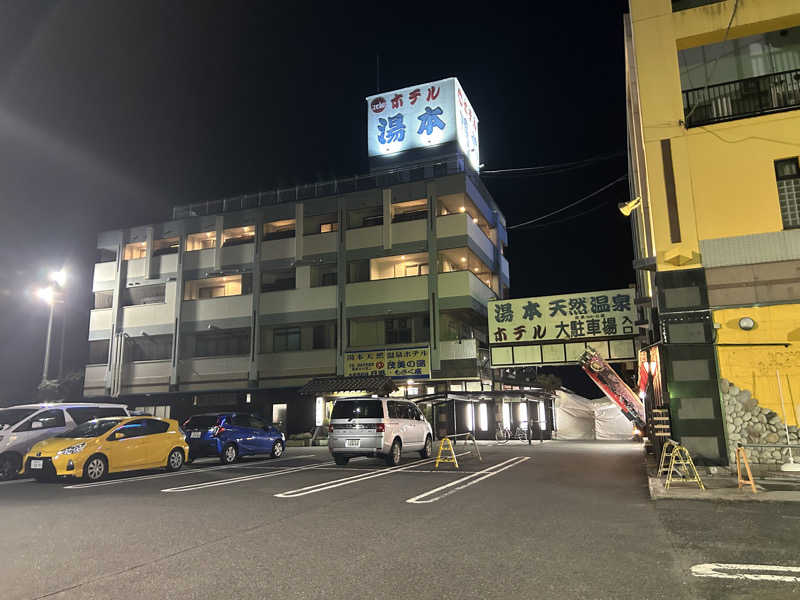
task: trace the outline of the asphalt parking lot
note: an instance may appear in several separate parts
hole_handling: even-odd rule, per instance
[[[507,596],[577,598],[784,598],[800,592],[798,583],[699,578],[690,574],[693,565],[711,562],[792,565],[800,554],[800,512],[794,507],[649,500],[640,444],[550,442],[528,446],[514,441],[507,445],[480,446],[483,461],[470,454],[459,455],[460,471],[446,465],[434,472],[433,461],[406,455],[399,467],[389,468],[376,459],[354,459],[346,468],[333,465],[325,448],[291,448],[282,459],[250,459],[225,467],[211,460],[198,461],[176,473],[153,472],[112,477],[99,483],[64,482],[44,484],[24,480],[0,484],[4,557],[0,564],[3,598],[268,598],[501,598]],[[468,451],[459,443],[457,453]]]

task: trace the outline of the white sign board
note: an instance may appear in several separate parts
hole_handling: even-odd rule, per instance
[[[454,77],[366,97],[368,152],[369,156],[386,156],[416,148],[432,147],[456,140],[461,150],[468,158],[474,170],[479,170],[480,159],[479,152],[478,119],[458,80]]]
[[[489,344],[534,343],[551,340],[556,341],[571,341],[620,336],[633,336],[636,332],[635,324],[634,288],[529,298],[489,301]]]

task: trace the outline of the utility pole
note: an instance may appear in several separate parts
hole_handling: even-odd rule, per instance
[[[51,302],[50,304],[49,319],[46,340],[46,344],[44,362],[42,377],[42,384],[46,383],[48,379],[49,364],[50,356],[50,350],[52,335],[54,316],[55,302]]]

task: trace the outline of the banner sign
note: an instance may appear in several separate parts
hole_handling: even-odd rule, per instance
[[[495,300],[489,302],[488,311],[490,344],[531,343],[546,341],[575,341],[618,336],[632,336],[636,334],[634,296],[635,292],[633,288],[518,299]]]
[[[345,376],[384,375],[398,379],[427,379],[431,377],[430,366],[430,351],[428,346],[421,347],[395,348],[345,352]]]
[[[456,140],[462,151],[468,158],[473,169],[478,171],[480,163],[478,128],[478,118],[457,79],[453,77],[441,80],[374,95],[366,98],[368,150],[369,156],[385,156],[416,148],[431,147]]]

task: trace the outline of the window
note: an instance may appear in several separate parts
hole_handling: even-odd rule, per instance
[[[273,331],[273,352],[299,351],[301,348],[301,332],[300,328],[278,328]]]
[[[146,242],[142,241],[143,242],[139,242],[131,243],[127,244],[124,249],[123,260],[127,261],[146,257]]]
[[[353,283],[366,281],[370,281],[370,261],[367,259],[362,260],[352,261],[348,263],[348,283]]]
[[[223,231],[223,242],[222,246],[226,247],[245,244],[254,242],[255,238],[255,227],[251,225],[247,226],[227,229]]]
[[[380,418],[384,418],[383,404],[381,400],[339,400],[335,402],[331,415],[331,419]]]
[[[242,274],[232,275],[195,280],[189,280],[185,282],[184,289],[184,300],[190,300],[209,299],[223,297],[243,295],[247,295],[252,293],[252,273],[246,273]]]
[[[194,415],[182,424],[185,430],[192,429],[209,429],[217,425],[220,418],[218,415]]]
[[[336,263],[329,263],[331,264],[313,265],[311,268],[311,287],[316,287],[336,285],[337,281],[337,270],[338,268]]]
[[[165,303],[165,284],[157,284],[155,285],[149,285],[125,288],[120,295],[120,303],[123,307],[128,306]]]
[[[383,208],[382,204],[353,209],[347,212],[348,229],[381,225],[383,224]]]
[[[335,232],[339,230],[338,216],[336,212],[327,212],[329,213],[315,215],[313,214],[305,214],[303,225],[305,235],[310,235]]]
[[[286,219],[264,223],[263,228],[263,240],[275,240],[295,237],[296,233],[296,219]]]
[[[98,365],[99,364],[105,364],[108,362],[109,344],[109,340],[94,340],[89,342],[89,349],[88,364]]]
[[[412,341],[412,330],[410,318],[398,318],[394,319],[385,319],[385,344],[391,344],[407,343]]]
[[[496,294],[499,293],[498,279],[487,264],[472,251],[468,248],[455,248],[439,252],[439,272],[444,273],[456,271],[471,271],[476,277],[493,290]]]
[[[127,423],[118,428],[115,432],[115,435],[122,434],[126,438],[141,437],[149,434],[147,424],[148,419],[138,419]]]
[[[796,157],[794,158],[775,161],[775,167],[782,220],[785,229],[800,227],[800,158]]]
[[[427,199],[422,199],[398,203],[392,205],[392,213],[393,215],[392,222],[401,222],[427,218]]]
[[[285,270],[265,271],[261,273],[261,292],[267,292],[296,289],[296,273],[295,269],[283,269]]]
[[[425,275],[428,273],[428,253],[423,252],[414,254],[383,257],[370,260],[370,280],[375,280],[395,278]]]
[[[100,309],[111,308],[113,304],[113,291],[102,291],[100,292],[94,292],[94,300],[93,309]]]
[[[47,429],[59,427],[65,427],[65,418],[62,409],[54,409],[41,412],[35,415],[15,430],[15,432],[22,432],[31,431],[37,429]],[[33,423],[38,423],[42,426],[33,427]]]
[[[101,263],[112,262],[116,261],[116,251],[114,250],[102,248],[98,248],[96,252],[96,263]]]
[[[126,338],[125,355],[126,362],[144,361],[153,360],[166,360],[171,358],[172,352],[172,334],[164,335],[150,335]]]
[[[329,223],[324,223],[320,224],[320,233],[326,233],[338,231],[338,222],[331,222]]]
[[[238,427],[243,427],[257,429],[263,429],[266,425],[266,423],[260,419],[251,415],[241,414],[237,414],[232,417],[232,425]]]
[[[169,428],[169,423],[165,421],[154,419],[148,419],[145,424],[146,431],[146,435],[150,435],[166,433]]]
[[[235,356],[250,355],[250,328],[238,328],[236,329],[217,329],[212,331],[185,335],[181,348],[182,358],[224,356]]]
[[[678,56],[685,117],[689,127],[793,109],[800,106],[800,27],[792,27],[680,50]]]
[[[216,231],[208,231],[206,232],[196,233],[188,235],[186,239],[186,251],[193,251],[216,248]]]
[[[313,349],[328,349],[336,347],[336,328],[335,323],[326,323],[326,324],[313,325]]]
[[[79,425],[92,420],[106,417],[127,416],[126,411],[121,407],[74,407],[65,409],[74,422]]]
[[[179,252],[180,241],[180,237],[172,237],[170,238],[165,238],[154,241],[153,248],[153,256],[165,255],[170,254],[175,254]]]

